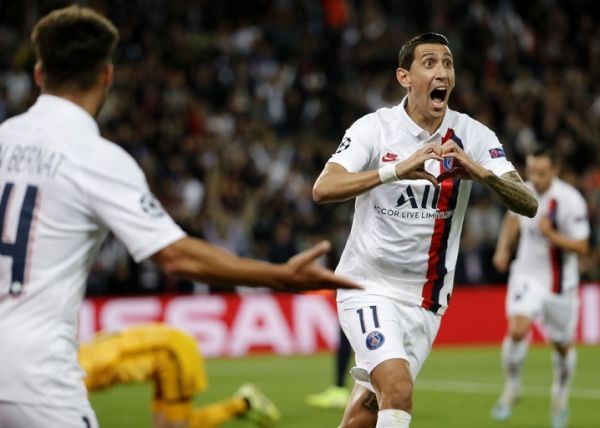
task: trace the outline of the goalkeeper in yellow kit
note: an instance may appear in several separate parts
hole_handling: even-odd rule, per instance
[[[90,342],[80,346],[79,361],[86,374],[85,382],[89,392],[119,384],[152,381],[154,388],[153,410],[154,426],[158,428],[215,428],[236,417],[246,417],[260,427],[269,428],[275,425],[281,416],[274,404],[251,384],[242,385],[231,398],[199,407],[192,406],[193,396],[207,388],[207,382],[203,358],[194,339],[190,335],[167,325],[159,324],[148,324],[128,328],[116,333],[101,333]]]

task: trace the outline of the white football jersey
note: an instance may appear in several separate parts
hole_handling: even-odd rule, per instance
[[[0,383],[0,401],[72,406],[86,400],[85,388],[77,361],[77,318],[84,294],[87,275],[98,248],[109,229],[124,243],[136,261],[147,258],[185,235],[150,193],[144,174],[131,156],[118,146],[102,138],[95,120],[78,105],[60,97],[41,95],[28,112],[8,120],[0,126]]]
[[[587,206],[583,196],[571,185],[556,177],[547,191],[542,194],[538,194],[531,183],[526,183],[538,200],[539,204],[538,212],[533,219],[518,215],[520,230],[519,244],[516,257],[511,265],[510,274],[531,276],[537,279],[534,283],[541,284],[548,290],[557,293],[577,287],[579,282],[579,274],[578,255],[573,252],[564,251],[552,245],[546,237],[539,231],[539,221],[544,217],[549,217],[553,223],[553,227],[562,234],[574,240],[588,239],[590,233]]]
[[[380,185],[356,197],[352,229],[336,271],[352,279],[363,286],[365,290],[338,290],[338,301],[359,293],[382,295],[425,307],[439,314],[445,311],[451,296],[461,231],[472,182],[468,180],[445,180],[438,187],[425,180],[402,180]],[[336,152],[328,161],[342,165],[349,172],[375,170],[388,163],[397,163],[409,157],[426,143],[435,142],[442,144],[449,139],[456,141],[472,159],[499,176],[515,169],[505,156],[503,148],[495,134],[485,126],[466,115],[448,109],[439,129],[431,135],[416,124],[404,110],[406,97],[401,104],[392,108],[382,108],[357,120],[346,132]],[[452,160],[447,160],[444,167],[439,161],[431,160],[424,165],[427,171],[436,177],[442,168],[452,168]]]

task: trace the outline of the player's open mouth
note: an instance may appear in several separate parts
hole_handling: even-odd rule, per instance
[[[448,91],[447,87],[443,86],[441,86],[433,89],[430,94],[430,97],[435,107],[441,107],[444,105],[447,95]]]

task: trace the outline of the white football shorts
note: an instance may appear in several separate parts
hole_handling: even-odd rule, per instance
[[[0,427],[5,428],[59,428],[98,428],[99,426],[95,413],[89,404],[80,409],[76,408],[70,408],[46,406],[0,401]]]
[[[349,340],[355,353],[356,367],[351,371],[358,383],[374,392],[374,387],[368,382],[368,377],[374,368],[385,360],[399,358],[408,361],[413,379],[415,379],[430,351],[440,325],[441,317],[421,307],[409,304],[383,296],[371,295],[352,296],[338,304],[338,313],[341,326]],[[356,374],[362,372],[362,376]]]
[[[533,319],[539,318],[551,341],[563,344],[568,344],[573,340],[577,324],[579,308],[579,300],[577,288],[565,291],[561,294],[552,293],[548,288],[539,282],[533,277],[522,275],[511,275],[508,282],[508,290],[506,300],[506,313],[508,317],[520,315]]]

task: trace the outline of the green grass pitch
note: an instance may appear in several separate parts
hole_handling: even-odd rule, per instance
[[[552,373],[549,348],[541,346],[531,348],[524,370],[524,398],[518,403],[510,420],[501,424],[489,420],[489,411],[500,392],[502,381],[498,347],[435,347],[416,382],[415,390],[412,428],[538,428],[549,427],[549,393]],[[342,410],[316,410],[305,404],[306,394],[319,391],[330,384],[333,376],[333,358],[328,353],[314,356],[277,357],[262,356],[239,359],[216,359],[207,361],[209,390],[197,396],[195,401],[197,405],[227,397],[243,382],[252,381],[271,397],[282,412],[281,428],[334,428],[338,426]],[[91,400],[103,428],[141,428],[151,427],[150,407],[151,385],[127,385],[93,393]],[[600,347],[578,347],[579,364],[572,390],[570,428],[590,428],[600,426]],[[253,426],[240,418],[227,424],[223,428],[242,428]]]

